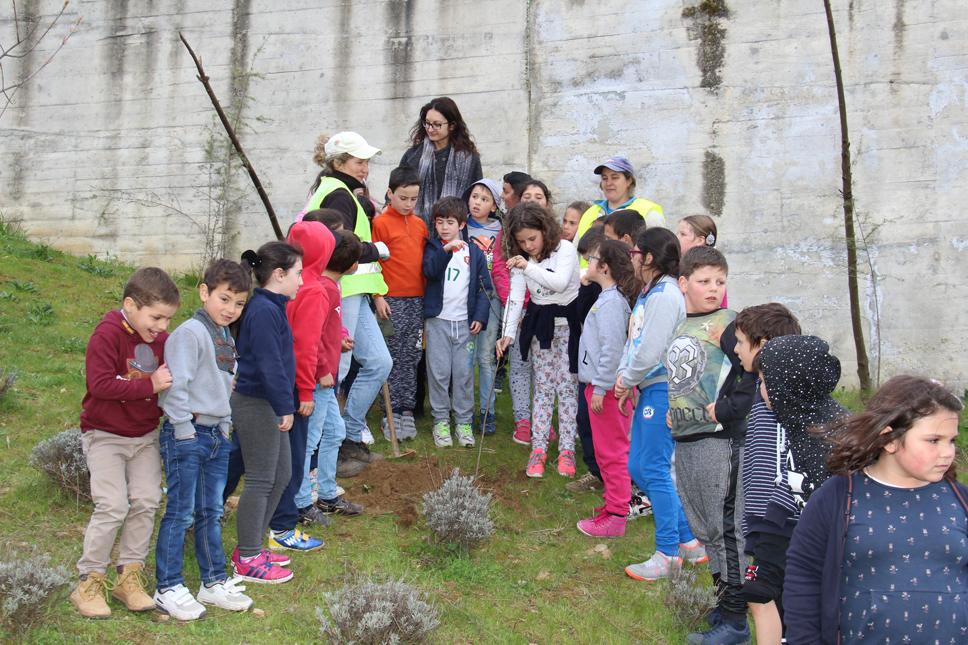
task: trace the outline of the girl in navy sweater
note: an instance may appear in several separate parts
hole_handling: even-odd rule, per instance
[[[256,252],[246,251],[241,258],[252,268],[259,286],[243,312],[236,346],[239,354],[236,385],[231,397],[232,418],[246,468],[246,483],[237,508],[238,548],[231,554],[236,575],[246,580],[263,583],[281,583],[292,579],[292,573],[280,566],[289,559],[273,555],[262,548],[262,542],[278,502],[291,477],[291,459],[288,430],[292,427],[295,408],[295,362],[292,333],[286,314],[286,304],[296,293],[302,283],[302,251],[283,242],[268,242]]]
[[[788,643],[912,642],[954,644],[968,641],[968,488],[957,482],[955,470],[955,445],[962,402],[936,381],[911,376],[897,376],[886,383],[870,401],[864,412],[835,423],[829,438],[834,445],[827,464],[834,475],[815,492],[804,509],[787,554],[788,561],[783,596]]]

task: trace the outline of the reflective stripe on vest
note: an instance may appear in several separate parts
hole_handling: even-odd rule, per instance
[[[647,227],[666,226],[666,221],[662,208],[659,204],[643,198],[635,198],[626,208],[638,212],[643,218]],[[575,239],[576,247],[581,238],[596,221],[605,214],[601,206],[593,203],[581,216]],[[580,267],[583,269],[587,267],[587,262],[584,258],[580,258]]]
[[[340,281],[341,292],[343,297],[361,294],[386,294],[388,289],[383,277],[380,263],[378,262],[360,263],[355,273],[344,275]],[[343,182],[333,177],[323,177],[318,187],[311,197],[305,208],[305,212],[318,209],[326,196],[335,190],[341,189],[351,192]],[[370,223],[358,199],[353,195],[357,210],[354,232],[361,241],[372,242]]]

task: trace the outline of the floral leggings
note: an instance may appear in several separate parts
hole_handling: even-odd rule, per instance
[[[559,451],[574,451],[577,431],[577,394],[578,388],[577,375],[569,371],[569,356],[568,351],[569,325],[556,325],[550,349],[540,349],[539,342],[536,338],[532,340],[530,355],[534,372],[534,400],[532,418],[532,447],[547,450],[549,434],[556,395],[558,403]]]
[[[509,349],[509,358],[508,377],[511,394],[512,406],[515,422],[522,420],[531,420],[532,389],[532,365],[530,357],[526,360],[522,357],[520,347],[520,330],[515,335],[514,340]]]

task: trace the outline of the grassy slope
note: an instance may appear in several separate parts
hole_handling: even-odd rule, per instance
[[[321,593],[336,588],[355,572],[403,577],[431,594],[441,610],[442,625],[433,637],[436,642],[681,642],[685,635],[663,609],[659,588],[634,582],[622,574],[622,566],[648,557],[652,540],[651,519],[630,525],[626,539],[609,541],[610,556],[590,551],[596,542],[578,534],[573,524],[601,502],[592,494],[574,496],[563,489],[564,480],[554,474],[540,482],[521,477],[527,452],[510,441],[508,395],[499,400],[500,437],[488,440],[481,471],[507,496],[520,497],[520,504],[495,506],[497,533],[492,540],[466,558],[448,557],[429,544],[423,522],[404,528],[387,514],[336,521],[321,533],[328,543],[319,553],[294,556],[295,582],[277,587],[248,587],[265,616],[235,615],[213,610],[208,619],[184,626],[118,610],[112,620],[95,622],[80,619],[66,600],[66,589],[54,601],[45,623],[29,634],[30,642],[190,642],[202,638],[211,643],[264,642],[272,636],[286,643],[315,640],[319,631],[314,609],[322,604]],[[84,388],[83,365],[86,340],[103,313],[117,305],[129,267],[72,257],[29,242],[0,226],[0,368],[17,372],[15,391],[0,400],[0,541],[8,546],[7,552],[37,548],[72,570],[79,555],[89,508],[64,497],[26,462],[32,447],[40,440],[76,424]],[[439,470],[446,472],[451,464],[473,472],[476,452],[455,449],[437,453],[427,439],[429,429],[425,423],[416,446],[421,454],[436,453],[440,457]],[[177,324],[198,304],[187,279]],[[235,544],[234,522],[226,524],[225,545]],[[198,587],[197,571],[188,566],[188,585]]]
[[[442,625],[433,638],[437,642],[683,642],[684,631],[662,606],[661,586],[636,583],[622,574],[622,566],[649,556],[653,543],[651,519],[630,524],[625,539],[608,541],[608,555],[591,551],[597,542],[578,534],[573,524],[600,503],[594,494],[573,495],[564,491],[562,479],[553,474],[543,480],[528,480],[520,475],[527,452],[509,441],[509,400],[505,393],[498,401],[499,437],[488,440],[481,471],[504,498],[514,497],[514,503],[496,503],[496,537],[466,558],[450,557],[429,543],[423,523],[404,528],[387,514],[341,520],[319,533],[328,541],[322,552],[294,556],[295,581],[279,587],[248,587],[265,616],[233,615],[213,609],[208,619],[190,624],[176,624],[118,610],[110,621],[91,622],[78,617],[62,592],[53,603],[46,622],[28,635],[31,642],[194,642],[202,638],[211,643],[266,642],[270,637],[286,642],[315,640],[319,632],[314,609],[322,604],[321,593],[335,589],[355,573],[402,577],[430,593],[441,610]],[[17,372],[16,391],[0,400],[0,541],[8,546],[4,553],[36,547],[73,570],[90,510],[64,497],[26,462],[36,442],[76,423],[84,390],[83,364],[86,341],[103,312],[117,305],[129,267],[68,256],[28,241],[0,226],[0,368]],[[472,473],[477,451],[434,451],[424,422],[416,447],[422,455],[437,454],[442,473],[452,465]],[[184,279],[184,301],[176,324],[198,306],[191,279]],[[226,523],[225,545],[235,544],[234,523]],[[190,587],[198,587],[197,573],[191,564],[186,568]],[[849,404],[857,405],[856,398],[846,395]]]

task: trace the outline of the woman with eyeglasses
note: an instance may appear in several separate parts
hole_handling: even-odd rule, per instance
[[[483,178],[479,154],[456,103],[450,97],[439,97],[433,99],[421,108],[419,118],[411,130],[411,147],[404,154],[399,165],[412,167],[418,171],[422,182],[418,204],[415,210],[429,223],[433,203],[445,196],[461,196],[475,182]]]

